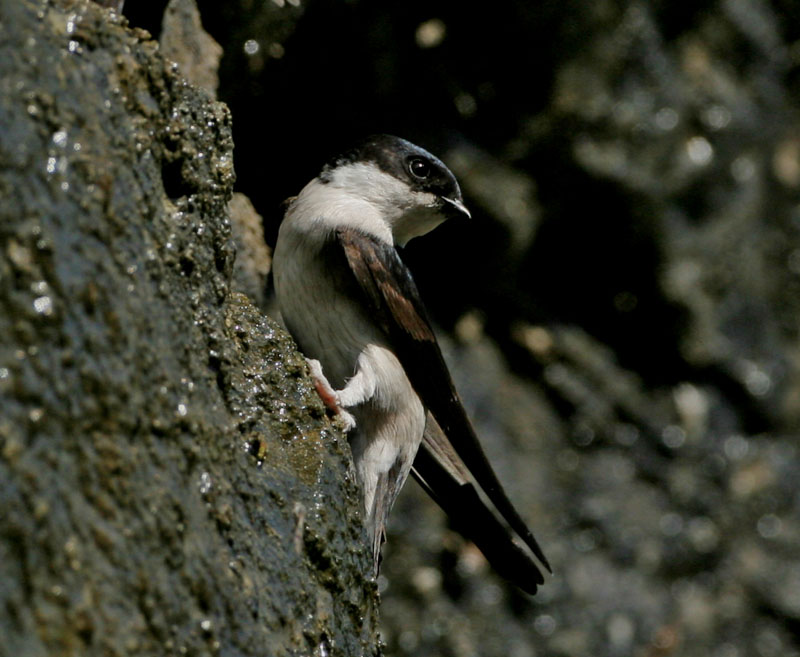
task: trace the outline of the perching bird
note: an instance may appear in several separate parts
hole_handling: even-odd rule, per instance
[[[469,218],[455,176],[439,159],[414,144],[394,136],[378,135],[367,138],[333,160],[290,203],[280,228],[273,261],[273,274],[277,299],[285,324],[309,362],[318,389],[324,401],[339,414],[348,432],[356,471],[364,493],[366,520],[377,573],[386,518],[410,470],[466,537],[472,539],[499,573],[531,594],[544,579],[532,556],[551,570],[537,542],[509,500],[485,456],[456,391],[412,277],[395,247],[430,231],[449,217]],[[487,498],[507,523],[508,528],[483,501]],[[528,548],[513,541],[514,533]]]

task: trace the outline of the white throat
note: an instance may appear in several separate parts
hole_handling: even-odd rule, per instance
[[[329,187],[329,202],[337,198],[339,202],[349,205],[359,202],[371,207],[371,211],[363,210],[370,216],[378,215],[381,221],[391,234],[392,238],[386,241],[403,245],[414,237],[425,234],[440,224],[444,219],[436,207],[437,197],[433,193],[412,190],[408,184],[383,171],[372,163],[361,162],[339,166],[329,172],[327,182],[320,186]],[[357,224],[364,230],[363,219],[353,217],[342,222],[350,225]],[[376,235],[380,232],[371,219],[366,231]]]

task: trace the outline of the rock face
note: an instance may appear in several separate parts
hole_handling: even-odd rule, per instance
[[[234,179],[229,111],[189,84],[161,56],[147,33],[126,27],[124,19],[92,2],[1,0],[0,9],[0,551],[0,655],[369,655],[377,653],[376,591],[361,575],[370,569],[358,514],[359,495],[349,468],[346,442],[329,424],[301,359],[284,333],[231,286],[234,251],[227,210]]]

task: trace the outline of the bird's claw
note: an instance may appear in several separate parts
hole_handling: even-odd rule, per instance
[[[338,412],[339,408],[338,397],[337,393],[330,384],[322,371],[321,364],[317,359],[306,358],[315,388],[323,402],[329,409]]]
[[[348,433],[355,428],[356,424],[355,418],[352,414],[340,407],[339,408],[334,420],[338,423],[344,433]]]
[[[347,433],[357,426],[354,416],[343,408],[340,402],[340,395],[330,384],[322,371],[321,363],[315,359],[306,358],[315,388],[326,407],[335,413],[336,419],[344,432]]]

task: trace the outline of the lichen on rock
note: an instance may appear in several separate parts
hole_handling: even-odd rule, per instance
[[[361,575],[369,569],[362,543],[357,487],[348,470],[347,443],[330,424],[290,338],[243,295],[230,291],[234,253],[228,211],[234,177],[229,111],[174,73],[146,32],[128,28],[123,17],[90,2],[0,0],[0,313],[0,655],[265,654],[370,654],[378,652],[375,586]]]

